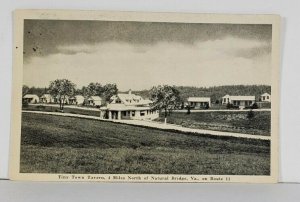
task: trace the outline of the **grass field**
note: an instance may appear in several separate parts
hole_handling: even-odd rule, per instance
[[[270,175],[270,141],[244,139],[225,137],[212,137],[207,135],[183,134],[115,123],[76,118],[37,114],[23,113],[22,120],[22,126],[20,172],[27,173],[70,173],[91,174],[95,173],[136,174],[194,174],[247,175]]]
[[[271,111],[253,111],[254,117],[249,119],[247,117],[248,111],[233,111],[227,112],[217,111],[215,112],[193,112],[189,114],[182,112],[174,112],[167,118],[167,122],[170,123],[185,126],[183,127],[204,129],[221,131],[252,134],[255,135],[261,135],[270,136],[271,120]],[[164,117],[160,115],[160,118],[156,120],[158,121],[164,122]]]
[[[38,111],[55,112],[60,112],[59,107],[60,106],[55,106],[37,105],[29,105],[27,106],[22,108],[22,110]],[[64,113],[80,114],[85,115],[94,116],[99,117],[100,115],[100,110],[98,109],[97,111],[86,109],[80,109],[64,107]]]

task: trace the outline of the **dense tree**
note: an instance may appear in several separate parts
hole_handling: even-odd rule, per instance
[[[56,79],[55,81],[51,81],[49,87],[49,91],[51,95],[59,101],[60,105],[60,109],[62,110],[64,109],[64,105],[67,99],[67,97],[73,96],[75,92],[75,87],[76,85],[70,81],[66,79]]]
[[[83,95],[81,96],[88,97],[89,96],[89,92],[88,87],[84,86],[79,90],[78,89],[78,94]]]
[[[164,86],[158,85],[160,86],[153,87],[150,91],[150,98],[153,102],[153,107],[156,109],[161,111],[162,109],[164,112],[165,117],[165,121],[166,123],[166,118],[170,112],[178,106],[179,103],[180,105],[180,99],[179,92],[174,86],[162,85]]]
[[[118,93],[118,89],[116,84],[107,84],[103,86],[103,94],[102,94],[105,101],[109,101],[112,96],[117,94]]]
[[[86,92],[88,96],[102,96],[103,92],[104,92],[104,88],[101,84],[96,82],[97,83],[93,83],[93,82],[89,84],[86,89],[88,91]]]
[[[40,97],[41,96],[49,91],[48,90],[47,88],[43,88],[31,87],[30,88],[26,85],[23,85],[22,90],[22,95],[24,96],[26,94],[34,94]]]
[[[26,95],[27,93],[28,95],[28,91],[31,89],[26,85],[23,85],[22,88],[22,96]]]
[[[221,104],[220,99],[227,94],[232,95],[246,95],[244,96],[254,95],[258,101],[261,94],[265,93],[265,92],[270,94],[271,92],[271,86],[265,85],[227,85],[227,86],[205,87],[200,87],[178,86],[174,87],[180,92],[180,96],[183,101],[185,101],[189,97],[211,97],[211,98],[212,103]],[[136,94],[146,97],[147,97],[151,96],[149,95],[150,91],[148,90],[143,90],[141,91],[135,91]]]

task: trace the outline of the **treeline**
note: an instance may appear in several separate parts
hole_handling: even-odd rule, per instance
[[[23,96],[27,94],[34,94],[39,96],[39,97],[48,92],[48,88],[31,87],[30,87],[26,85],[23,85],[22,92],[22,94]]]
[[[271,94],[271,86],[267,85],[225,85],[227,86],[202,87],[174,86],[179,91],[181,100],[185,102],[188,97],[210,97],[212,102],[216,102],[217,100],[221,101],[221,99],[225,94],[233,95],[256,96],[257,102],[261,94],[266,93]],[[90,83],[90,84],[79,89],[75,89],[75,94],[79,94],[85,96],[99,96],[107,100],[113,95],[118,94],[118,89],[116,84],[108,84],[102,85],[99,83]],[[23,95],[28,94],[35,94],[41,96],[46,93],[50,93],[48,88],[42,88],[32,87],[30,88],[24,84],[23,89]],[[150,98],[150,88],[149,90],[133,91],[133,93],[141,96],[144,98]]]
[[[116,84],[107,84],[103,85],[99,83],[90,83],[90,84],[81,88],[76,88],[75,84],[73,85],[74,89],[70,89],[70,93],[68,93],[68,95],[72,94],[73,95],[83,95],[84,97],[95,96],[99,96],[103,98],[105,99],[103,100],[109,100],[111,96],[112,96],[118,93],[118,89]],[[26,94],[35,94],[39,96],[39,97],[43,95],[44,94],[52,94],[52,90],[53,91],[57,90],[54,87],[54,90],[51,84],[47,88],[29,87],[27,85],[23,85],[22,92],[23,96]]]
[[[226,85],[226,86],[204,87],[195,87],[179,86],[175,86],[176,89],[180,92],[180,96],[183,101],[185,101],[189,97],[210,97],[212,102],[221,101],[221,98],[227,94],[232,95],[251,96],[255,96],[257,100],[259,99],[261,94],[266,93],[272,94],[271,93],[271,86],[267,85]],[[142,96],[143,97],[149,97],[149,90],[144,90],[140,91],[136,91],[133,93],[135,93]]]

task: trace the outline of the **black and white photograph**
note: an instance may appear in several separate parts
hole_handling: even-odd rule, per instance
[[[68,181],[79,180],[145,182],[277,182],[278,101],[279,17],[270,15],[215,15],[187,14],[106,12],[88,15],[88,12],[21,11],[16,13],[13,115],[13,151],[11,169],[11,179]]]

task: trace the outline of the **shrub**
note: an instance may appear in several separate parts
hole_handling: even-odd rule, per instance
[[[251,107],[251,109],[258,109],[258,107],[257,103],[254,103]]]
[[[254,112],[251,110],[247,113],[247,118],[250,119],[254,118],[255,116]]]
[[[188,114],[192,113],[190,111],[190,106],[188,104],[187,109],[187,114]]]
[[[229,103],[226,105],[227,110],[228,109],[229,109],[233,108],[233,104]]]

